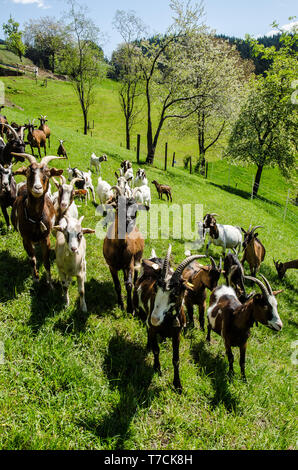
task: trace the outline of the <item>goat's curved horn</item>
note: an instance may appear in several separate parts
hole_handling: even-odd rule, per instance
[[[264,228],[264,226],[259,225],[254,227],[253,227],[251,231],[252,235],[258,228]]]
[[[141,189],[139,188],[134,188],[133,193],[133,198],[135,198],[137,193],[139,192],[142,193]]]
[[[121,190],[119,186],[113,186],[112,185],[111,190],[115,190],[120,197],[122,194]]]
[[[261,274],[260,275],[264,281],[268,291],[270,295],[273,295],[273,292],[268,280]]]
[[[167,254],[164,260],[162,271],[162,279],[165,280],[167,276],[169,268],[170,258],[172,250],[172,245],[170,244],[168,249]]]
[[[210,215],[214,217],[219,217],[221,216],[215,213],[211,213]]]
[[[24,153],[19,153],[11,152],[11,155],[15,156],[20,157],[26,158],[30,163],[31,164],[36,163],[37,161],[35,157],[31,155]]]
[[[76,183],[80,181],[85,181],[81,178],[74,178],[70,183],[73,187],[75,184]],[[65,182],[64,184],[66,184],[66,180],[64,176]]]
[[[215,269],[217,269],[217,267],[214,259],[210,256],[209,258],[210,258],[212,264],[212,268]]]
[[[3,124],[2,125],[8,128],[14,135],[16,139],[19,139],[19,137],[16,131],[13,127],[8,124],[5,123]]]
[[[47,157],[43,157],[40,163],[40,164],[47,165],[48,165],[49,162],[55,159],[62,159],[60,160],[64,159],[64,157],[52,156],[45,156]]]
[[[194,255],[187,258],[178,266],[171,279],[170,284],[172,285],[176,285],[174,284],[178,283],[184,270],[189,264],[198,259],[205,258],[206,258],[206,255]]]
[[[259,286],[265,296],[265,297],[269,297],[269,293],[267,289],[263,283],[258,279],[254,277],[249,276],[245,276],[244,278],[245,280],[249,280],[253,282]]]

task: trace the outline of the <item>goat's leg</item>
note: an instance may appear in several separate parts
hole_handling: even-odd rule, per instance
[[[78,290],[80,298],[80,306],[81,310],[85,313],[87,312],[87,308],[85,300],[85,284],[84,286],[85,278],[85,274],[84,272],[77,276],[78,288]]]
[[[234,357],[232,351],[231,346],[230,346],[226,344],[225,346],[226,348],[226,353],[228,358],[229,364],[229,369],[228,373],[229,377],[232,377],[234,374],[233,364],[234,362]]]
[[[41,242],[41,245],[43,260],[47,275],[47,283],[52,287],[51,277],[50,266],[50,250],[51,246],[50,239],[49,237],[47,238]]]
[[[245,368],[245,361],[246,353],[247,343],[240,345],[240,361],[241,375],[243,380],[246,381]]]
[[[127,312],[132,314],[133,313],[132,294],[133,278],[134,270],[134,263],[132,262],[129,268],[125,270],[124,271],[124,275],[125,285],[127,293]]]
[[[89,188],[91,192],[94,204],[96,202],[95,197],[95,192],[93,186],[90,186]]]
[[[157,335],[153,330],[149,328],[148,333],[148,342],[147,347],[152,350],[154,357],[154,369],[161,377],[161,368],[159,358],[160,349],[158,344]]]
[[[65,274],[59,270],[59,275],[62,285],[64,293],[64,297],[66,306],[69,307],[70,303],[68,289],[71,282],[71,279],[67,278]]]
[[[8,229],[9,231],[11,228],[8,212],[7,214],[7,207],[4,205],[1,206],[1,207],[4,218]]]
[[[203,331],[205,331],[205,314],[206,302],[204,301],[198,305],[199,313],[199,319],[200,329]]]
[[[207,332],[207,336],[206,340],[209,344],[211,340],[211,334],[212,328],[208,320]]]
[[[34,282],[38,282],[39,280],[39,273],[38,273],[36,264],[37,264],[34,247],[33,244],[28,240],[24,240],[23,238],[23,244],[24,248],[30,259],[30,263],[32,267],[33,273],[33,278]]]
[[[113,279],[114,285],[116,292],[117,296],[117,300],[119,307],[123,310],[124,310],[124,306],[123,301],[121,294],[121,285],[118,277],[118,273],[117,270],[111,267],[109,267],[110,271],[111,274]]]
[[[179,356],[180,336],[180,330],[176,331],[178,332],[175,331],[172,338],[173,356],[172,363],[173,361],[174,373],[174,379],[173,384],[176,390],[180,393],[182,392],[182,386],[180,381],[179,372]]]
[[[46,141],[44,144],[44,154],[46,157],[47,152]]]

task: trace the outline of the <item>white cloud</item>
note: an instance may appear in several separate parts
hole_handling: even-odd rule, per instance
[[[280,29],[285,32],[290,32],[296,30],[297,30],[298,26],[298,21],[293,21],[295,22],[291,22],[282,26]],[[264,35],[268,37],[273,36],[279,33],[279,31],[275,29],[276,30],[271,30]]]
[[[39,8],[47,9],[51,7],[46,5],[45,6],[44,0],[11,0],[12,2],[16,4],[26,5],[30,5],[37,4],[35,5]]]

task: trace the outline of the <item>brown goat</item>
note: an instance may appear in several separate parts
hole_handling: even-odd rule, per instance
[[[251,225],[247,233],[242,227],[241,229],[244,234],[244,239],[243,244],[244,254],[241,262],[244,267],[244,261],[247,261],[249,265],[251,274],[253,276],[255,276],[260,267],[261,264],[264,260],[266,252],[265,247],[257,237],[259,234],[254,232],[259,228],[262,228],[262,226],[256,226],[251,229]]]
[[[142,210],[147,210],[150,208],[137,203],[134,198],[127,198],[122,195],[123,194],[118,185],[112,188],[118,193],[114,200],[107,203],[106,207],[112,207],[116,210],[114,223],[108,229],[103,245],[103,255],[109,267],[113,280],[118,299],[118,305],[124,310],[124,306],[121,294],[121,285],[118,277],[118,273],[121,269],[124,274],[124,278],[127,294],[127,313],[133,313],[132,296],[132,287],[136,280],[137,276],[137,270],[140,265],[144,248],[144,238],[136,226],[135,227],[137,211]]]
[[[298,269],[298,260],[295,260],[284,263],[282,263],[279,261],[275,262],[277,261],[273,260],[278,274],[279,279],[282,280],[285,275],[286,271],[289,269]]]
[[[231,287],[223,286],[216,288],[211,295],[210,300],[210,306],[208,310],[208,330],[207,341],[210,342],[210,335],[212,330],[222,337],[225,345],[226,352],[229,362],[229,375],[233,375],[233,367],[234,357],[232,351],[232,347],[240,347],[240,365],[242,378],[245,380],[245,361],[247,342],[250,335],[250,330],[254,324],[259,322],[276,331],[280,331],[283,326],[277,310],[277,302],[275,298],[281,291],[273,292],[271,287],[266,278],[262,276],[265,284],[253,277],[245,277],[245,279],[252,281],[260,287],[262,294],[257,294],[252,297],[243,304],[238,299],[235,292]]]
[[[47,124],[45,123],[49,120],[45,119],[48,117],[42,115],[38,118],[40,122],[39,130],[42,130],[46,136],[46,138],[48,139],[49,145],[49,149],[50,147],[50,141],[51,131]]]
[[[37,148],[38,150],[39,156],[41,160],[41,148],[44,148],[45,156],[47,151],[46,146],[46,141],[47,139],[45,134],[42,130],[36,129],[35,125],[29,121],[29,124],[26,125],[25,128],[28,129],[28,141],[31,148],[32,154],[34,154],[33,149],[33,148]]]
[[[172,200],[171,187],[167,185],[161,184],[160,184],[155,180],[151,183],[154,184],[157,190],[159,198],[160,199],[162,200],[162,196],[164,193],[167,197],[167,200],[172,202]]]
[[[59,140],[59,146],[57,151],[57,155],[62,157],[68,159],[67,153],[65,148],[63,144],[64,144],[65,141],[63,140]]]
[[[196,259],[203,258],[205,255],[197,255],[186,258],[177,268],[174,272],[170,269],[170,265],[171,245],[164,260],[157,259],[143,260],[143,271],[136,283],[134,293],[134,307],[137,314],[147,324],[147,349],[152,350],[154,357],[154,368],[161,376],[161,368],[159,358],[159,354],[158,335],[164,338],[171,338],[173,355],[172,360],[174,371],[174,377],[173,384],[178,393],[182,393],[182,387],[179,374],[179,349],[181,332],[186,325],[186,318],[183,306],[183,300],[187,286],[187,282],[182,278],[182,274],[186,267]]]
[[[39,276],[36,265],[36,259],[34,245],[41,243],[44,265],[47,272],[47,281],[51,284],[50,265],[50,261],[49,257],[50,251],[50,235],[55,219],[55,210],[50,197],[46,194],[48,190],[50,177],[59,176],[64,172],[55,168],[50,168],[47,166],[50,161],[61,158],[54,156],[48,156],[43,158],[39,164],[32,155],[24,154],[19,155],[28,159],[30,163],[29,167],[23,167],[14,172],[14,174],[25,176],[27,180],[26,184],[21,187],[12,209],[11,219],[14,227],[22,236],[24,248],[28,255],[33,269],[33,277],[34,281],[39,281]]]
[[[204,331],[205,321],[206,297],[206,291],[207,287],[211,292],[216,288],[221,274],[222,260],[217,268],[214,259],[210,257],[212,264],[211,266],[204,266],[195,262],[188,266],[183,273],[182,277],[187,283],[188,288],[185,294],[184,302],[187,309],[190,325],[194,327],[194,320],[193,315],[194,309],[194,305],[198,305],[199,315],[199,319],[200,329]]]

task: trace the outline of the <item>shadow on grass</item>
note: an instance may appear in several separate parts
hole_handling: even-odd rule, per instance
[[[191,349],[191,353],[194,361],[198,364],[200,371],[205,375],[209,375],[215,393],[211,401],[211,405],[213,409],[222,403],[229,412],[235,411],[237,404],[238,403],[229,390],[229,380],[227,370],[227,361],[221,357],[214,357],[209,350],[206,342],[202,340],[198,343],[193,345]]]
[[[35,335],[45,322],[48,317],[52,317],[56,315],[63,309],[65,305],[62,288],[59,282],[53,282],[53,289],[50,289],[46,281],[46,275],[44,274],[38,284],[33,285],[31,295],[31,315],[28,323],[32,330]]]
[[[246,191],[236,188],[225,185],[222,185],[218,184],[208,181],[209,184],[220,189],[240,197],[247,200],[251,198],[251,192]],[[269,200],[269,199],[259,195],[258,194],[257,198],[262,201],[268,203],[281,207],[281,206],[282,205],[275,201]]]
[[[111,412],[105,415],[99,424],[95,419],[86,420],[78,425],[85,426],[90,431],[101,438],[103,444],[105,442],[112,444],[113,449],[120,450],[124,448],[125,442],[129,437],[130,432],[129,428],[132,421],[138,408],[146,408],[150,406],[152,396],[148,391],[154,372],[151,366],[146,365],[145,359],[147,354],[146,350],[140,346],[132,342],[120,334],[116,333],[116,335],[111,338],[108,349],[103,362],[103,368],[112,390],[118,390],[120,398],[118,404],[115,405]]]
[[[24,286],[24,283],[27,278],[31,276],[31,270],[29,262],[27,259],[25,260],[12,256],[8,250],[0,251],[0,299],[3,303],[16,297],[17,292],[22,291]]]

